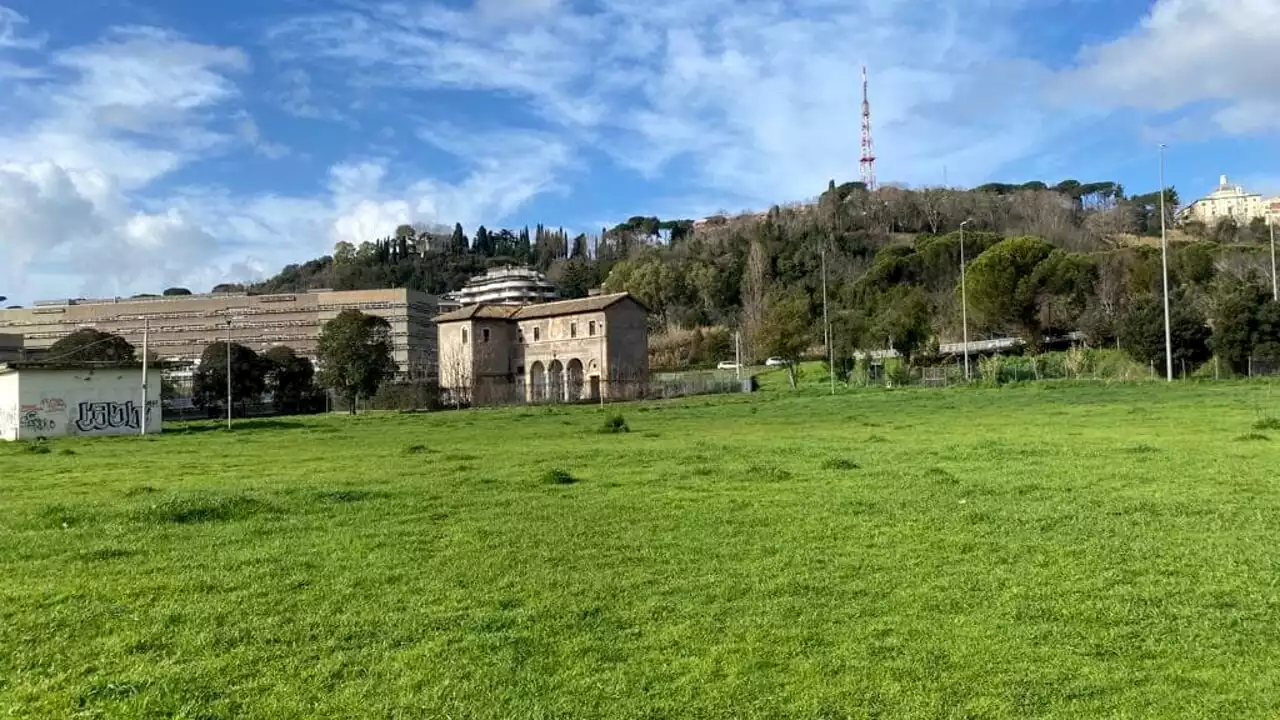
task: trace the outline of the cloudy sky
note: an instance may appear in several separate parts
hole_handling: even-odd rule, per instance
[[[374,239],[407,222],[502,226],[542,223],[589,231],[636,214],[689,217],[811,198],[831,179],[857,179],[859,146],[859,65],[870,66],[879,179],[919,185],[1067,179],[1120,181],[1132,192],[1157,186],[1157,142],[1169,143],[1168,177],[1186,198],[1209,191],[1223,172],[1260,191],[1280,191],[1280,2],[1272,0],[468,0],[452,3],[339,0],[0,0],[0,294],[20,303],[47,297],[130,294],[182,284],[200,292],[221,281],[252,279],[329,251],[335,242]]]

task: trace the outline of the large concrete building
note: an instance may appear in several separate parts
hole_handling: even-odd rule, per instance
[[[472,277],[460,290],[446,295],[446,301],[461,307],[478,304],[521,305],[556,300],[559,296],[557,290],[541,273],[526,267],[505,266],[487,270],[483,275]]]
[[[383,317],[390,323],[394,357],[402,379],[434,378],[436,370],[436,333],[431,321],[438,307],[435,297],[405,288],[351,291],[318,291],[264,295],[237,293],[115,299],[38,301],[33,307],[0,311],[0,332],[22,334],[29,355],[38,356],[60,339],[79,329],[90,328],[122,336],[137,347],[142,346],[144,323],[149,328],[148,345],[160,358],[171,360],[197,361],[208,344],[228,339],[261,352],[278,345],[291,347],[300,355],[315,358],[321,327],[347,308]]]
[[[648,381],[647,309],[626,292],[578,299],[519,306],[476,304],[436,317],[439,336],[441,388],[446,395],[467,404],[487,404],[499,402],[567,402],[601,398],[622,399],[640,396]]]
[[[1257,217],[1280,222],[1280,196],[1267,198],[1260,194],[1246,192],[1243,186],[1230,184],[1227,176],[1222,174],[1219,186],[1203,198],[1194,201],[1180,210],[1178,216],[1180,220],[1197,220],[1211,226],[1226,218],[1231,218],[1241,224],[1247,224]]]
[[[0,362],[11,362],[24,359],[25,355],[24,338],[19,334],[0,334]]]

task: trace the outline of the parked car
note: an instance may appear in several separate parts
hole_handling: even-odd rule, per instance
[[[717,368],[719,370],[738,370],[738,363],[731,361],[722,361],[718,363]]]
[[[788,362],[782,358],[778,357],[771,357],[766,360],[765,365],[768,367],[784,367],[788,365]]]

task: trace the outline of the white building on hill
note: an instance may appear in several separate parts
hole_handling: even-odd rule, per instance
[[[490,269],[483,274],[472,278],[457,292],[448,294],[445,299],[458,307],[480,304],[521,305],[551,301],[559,298],[557,290],[542,274],[530,268],[506,266]]]
[[[1178,216],[1180,220],[1198,220],[1210,226],[1216,225],[1221,219],[1231,218],[1240,224],[1246,224],[1256,218],[1267,218],[1273,220],[1280,220],[1280,196],[1265,198],[1260,194],[1247,192],[1242,185],[1230,185],[1227,175],[1221,175],[1219,186],[1204,197],[1189,204],[1179,211]]]

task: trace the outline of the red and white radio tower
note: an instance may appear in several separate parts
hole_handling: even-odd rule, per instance
[[[863,91],[862,114],[861,145],[860,175],[861,181],[869,191],[876,189],[875,160],[875,154],[871,126],[871,113],[868,92],[868,82],[866,65],[862,69],[862,83]]]

